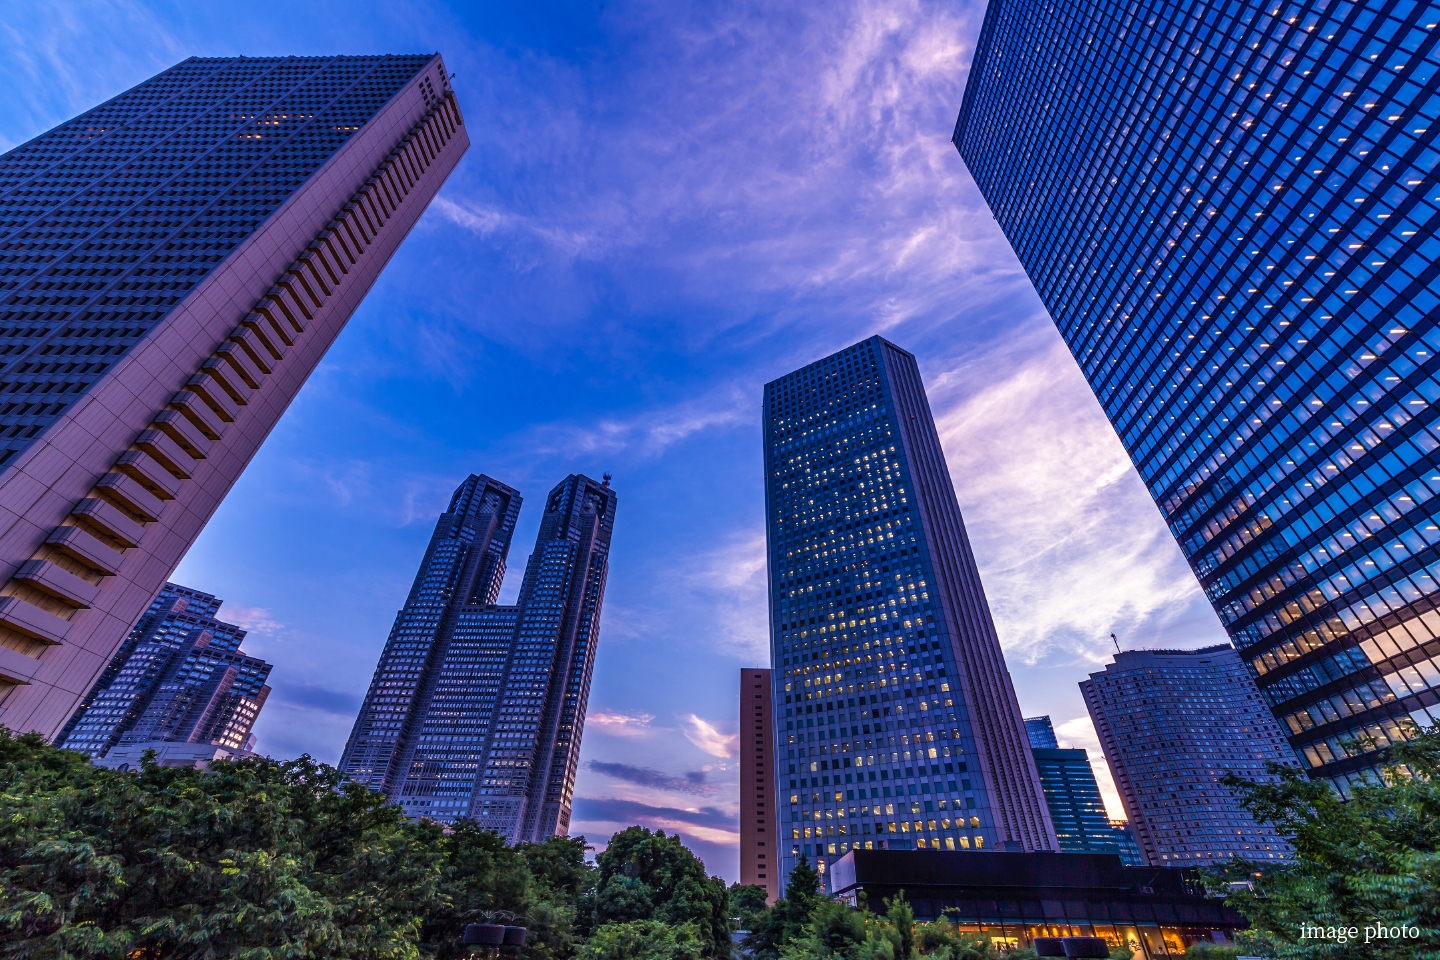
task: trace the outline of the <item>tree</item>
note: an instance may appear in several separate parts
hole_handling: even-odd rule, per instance
[[[1239,860],[1207,874],[1211,887],[1232,890],[1229,902],[1249,920],[1252,944],[1287,960],[1307,958],[1440,958],[1440,726],[1390,748],[1388,762],[1375,781],[1353,786],[1350,800],[1344,802],[1326,782],[1307,779],[1298,769],[1267,763],[1267,771],[1279,781],[1259,784],[1231,775],[1224,784],[1243,795],[1242,804],[1259,820],[1271,823],[1296,847],[1293,860],[1280,864],[1257,864]],[[1359,940],[1340,945],[1334,936],[1306,936],[1306,925],[1323,931],[1356,926]],[[1400,937],[1365,940],[1366,926],[1402,931]]]
[[[962,932],[955,924],[942,917],[937,922],[921,925],[916,931],[916,949],[921,955],[942,960],[990,960],[994,955],[989,939],[980,935]],[[1126,951],[1125,958],[1129,960],[1130,953]]]
[[[729,957],[731,946],[727,890],[722,880],[706,875],[704,864],[680,842],[679,837],[635,826],[614,835],[606,849],[597,856],[597,880],[594,915],[598,925],[653,919],[673,924],[692,923],[700,940],[704,957]]]
[[[821,884],[819,874],[810,864],[807,856],[803,855],[792,870],[787,882],[785,899],[795,902],[810,901],[819,897]]]
[[[897,896],[886,900],[887,918],[898,934],[899,940],[899,950],[898,955],[902,958],[908,958],[913,955],[915,947],[914,914],[913,909],[905,899],[903,889]]]
[[[620,923],[609,923],[598,928],[595,933],[579,950],[576,960],[695,960],[700,957],[704,946],[694,923],[682,923],[677,926],[656,920],[637,920]]]
[[[283,764],[264,760],[215,765],[208,771],[146,764],[135,774],[93,768],[80,755],[66,760],[34,734],[18,737],[0,731],[0,923],[10,931],[5,951],[12,956],[142,957],[254,955],[400,957],[413,953],[419,919],[438,893],[439,865],[411,855],[415,837],[397,810],[369,791],[343,785],[339,775],[306,759]]]
[[[96,768],[82,755],[53,748],[33,734],[16,737],[0,728],[0,956],[156,960],[187,957],[303,960],[310,957],[395,958],[464,956],[462,927],[498,909],[522,916],[531,933],[526,953],[535,960],[557,960],[573,953],[577,908],[589,891],[593,871],[584,864],[584,840],[559,838],[514,848],[470,823],[411,822],[381,795],[344,780],[336,771],[305,758],[284,763],[262,759],[213,764],[206,770],[158,767],[152,760],[133,773]]]
[[[738,918],[739,929],[749,931],[756,920],[767,908],[767,892],[765,888],[757,885],[745,885],[736,882],[728,888],[729,909],[732,917]]]
[[[442,960],[470,956],[457,935],[467,924],[490,922],[490,916],[502,911],[521,918],[510,922],[528,927],[527,952],[531,957],[547,959],[569,957],[579,936],[576,930],[577,902],[593,883],[593,869],[584,862],[585,838],[551,838],[539,844],[508,846],[497,834],[482,830],[472,821],[459,821],[446,831],[431,822],[415,826],[425,832],[441,870],[435,900],[426,912],[419,941],[421,953]]]
[[[751,930],[742,944],[756,960],[778,960],[782,947],[794,940],[803,936],[817,906],[822,900],[819,894],[820,877],[803,854],[792,870],[787,881],[785,897],[777,901],[768,909],[755,917]]]
[[[833,901],[820,900],[813,909],[810,920],[800,936],[782,946],[778,955],[785,960],[900,960],[910,955],[903,953],[901,937],[895,927],[866,910],[857,910]]]

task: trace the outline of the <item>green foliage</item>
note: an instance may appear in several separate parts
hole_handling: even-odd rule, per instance
[[[803,854],[788,878],[785,897],[776,901],[769,909],[757,915],[742,946],[751,953],[754,960],[778,960],[783,946],[804,935],[812,914],[822,899],[819,894],[819,876]]]
[[[784,960],[897,960],[908,955],[901,952],[901,938],[895,929],[869,912],[850,908],[845,905],[822,899],[814,907],[810,921],[799,936],[782,947],[778,955]]]
[[[1296,857],[1283,864],[1255,864],[1239,860],[1207,874],[1211,888],[1233,890],[1229,902],[1251,922],[1246,948],[1288,960],[1372,958],[1440,959],[1440,728],[1433,728],[1413,740],[1391,747],[1390,764],[1378,781],[1354,788],[1350,801],[1342,801],[1326,783],[1310,780],[1294,768],[1269,764],[1266,771],[1280,777],[1279,783],[1256,783],[1230,776],[1225,785],[1244,795],[1244,804],[1257,819],[1274,824],[1296,847]],[[1418,937],[1364,942],[1367,925],[1415,928]],[[1333,938],[1302,937],[1303,923],[1322,928],[1357,928],[1358,938],[1342,944]],[[1238,883],[1254,883],[1253,895]]]
[[[798,902],[815,898],[819,896],[821,880],[818,873],[810,864],[807,856],[803,855],[793,869],[787,881],[785,899]]]
[[[740,930],[750,930],[752,925],[767,908],[766,900],[767,894],[766,888],[756,885],[744,885],[737,883],[730,885],[728,893],[730,916],[738,918]]]
[[[1204,944],[1195,944],[1187,948],[1185,955],[1186,960],[1235,960],[1239,957],[1247,955],[1243,949],[1239,947]],[[1130,960],[1130,954],[1127,950],[1124,960]],[[1115,953],[1112,949],[1112,958]]]
[[[0,742],[0,923],[8,932],[6,952],[13,956],[168,956],[180,952],[211,955],[413,957],[424,907],[439,895],[440,869],[428,859],[406,856],[410,842],[398,812],[367,791],[340,788],[339,776],[306,760],[285,764],[263,761],[216,765],[211,771],[146,765],[137,775],[98,770],[79,757],[64,761],[36,735],[14,738],[6,732]]]
[[[695,925],[691,923],[672,925],[655,919],[603,924],[579,950],[576,960],[695,960],[702,956],[704,945]]]
[[[921,955],[942,960],[989,960],[994,954],[988,939],[979,935],[963,932],[954,924],[943,919],[938,922],[920,925],[916,930],[916,946]],[[1124,960],[1131,960],[1128,951]],[[1007,960],[1014,955],[1007,954]]]
[[[899,895],[886,901],[888,920],[897,931],[900,941],[899,957],[906,958],[913,956],[915,945],[913,908],[904,898],[903,889]]]
[[[672,924],[692,923],[702,945],[703,957],[730,957],[731,945],[727,890],[722,880],[706,875],[704,864],[675,837],[636,826],[617,833],[596,860],[598,870],[594,914],[597,925],[618,924],[651,919]]]
[[[572,956],[577,907],[592,886],[581,837],[516,848],[466,822],[448,831],[433,822],[410,822],[380,795],[343,781],[335,770],[304,759],[283,763],[260,759],[212,765],[207,771],[146,765],[134,774],[95,768],[81,755],[49,747],[37,736],[0,732],[0,956],[48,958],[308,958],[455,958],[469,955],[459,941],[465,923],[484,921],[487,910],[521,914],[531,931],[528,957],[548,959]]]
[[[743,945],[758,960],[963,960],[1034,960],[1034,951],[1027,948],[1001,953],[984,936],[962,932],[955,924],[945,921],[916,924],[912,907],[901,894],[886,901],[887,913],[882,916],[822,897],[818,890],[818,877],[803,857],[794,869],[787,885],[787,896],[759,915]],[[1127,950],[1123,960],[1131,960]]]

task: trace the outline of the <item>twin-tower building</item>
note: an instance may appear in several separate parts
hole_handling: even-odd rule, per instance
[[[405,604],[398,614],[339,766],[351,779],[386,794],[408,814],[447,823],[468,818],[513,842],[536,842],[568,832],[581,737],[596,649],[617,499],[607,476],[599,482],[577,475],[568,476],[548,494],[537,538],[515,604],[497,604],[522,496],[514,489],[487,476],[471,475],[457,488],[448,508],[440,517]]]

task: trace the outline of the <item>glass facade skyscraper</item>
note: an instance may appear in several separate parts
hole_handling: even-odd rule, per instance
[[[1440,194],[1434,174],[1440,108],[1437,4],[1168,0],[1140,7],[1112,0],[1060,6],[1026,0],[991,0],[953,139],[1266,699],[1310,772],[1341,788],[1373,767],[1376,755],[1345,741],[1367,735],[1383,747],[1440,715],[1440,413],[1436,216]]]
[[[60,732],[330,345],[469,144],[441,58],[428,55],[192,58],[0,156],[0,724],[53,737]]]
[[[246,630],[215,618],[222,602],[215,596],[168,582],[121,646],[102,675],[56,740],[57,744],[102,759],[116,746],[160,741],[211,744],[236,752],[248,747],[252,728],[269,694],[268,677],[273,665],[240,651]]]
[[[1056,833],[1060,851],[1068,853],[1121,853],[1115,832],[1110,823],[1094,772],[1085,749],[1060,748],[1049,716],[1024,719],[1024,722],[1046,801]]]
[[[1057,845],[1014,693],[914,356],[875,336],[765,385],[764,434],[777,784],[783,878],[802,854],[824,867],[851,849],[900,848],[1054,851]]]
[[[1031,718],[1025,718],[1024,723],[1029,741],[1032,749],[1060,749],[1049,715]]]
[[[404,607],[399,612],[339,765],[349,778],[386,794],[409,815],[449,822],[466,817],[514,842],[536,842],[567,832],[608,566],[608,555],[617,499],[608,482],[571,474],[548,494],[536,543],[515,605],[496,604],[522,497],[511,487],[480,474],[463,481],[439,520]]]

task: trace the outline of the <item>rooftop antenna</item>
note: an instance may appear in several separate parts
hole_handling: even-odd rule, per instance
[[[1117,655],[1122,652],[1119,644],[1115,634],[1111,632],[1110,636],[1116,647]]]

